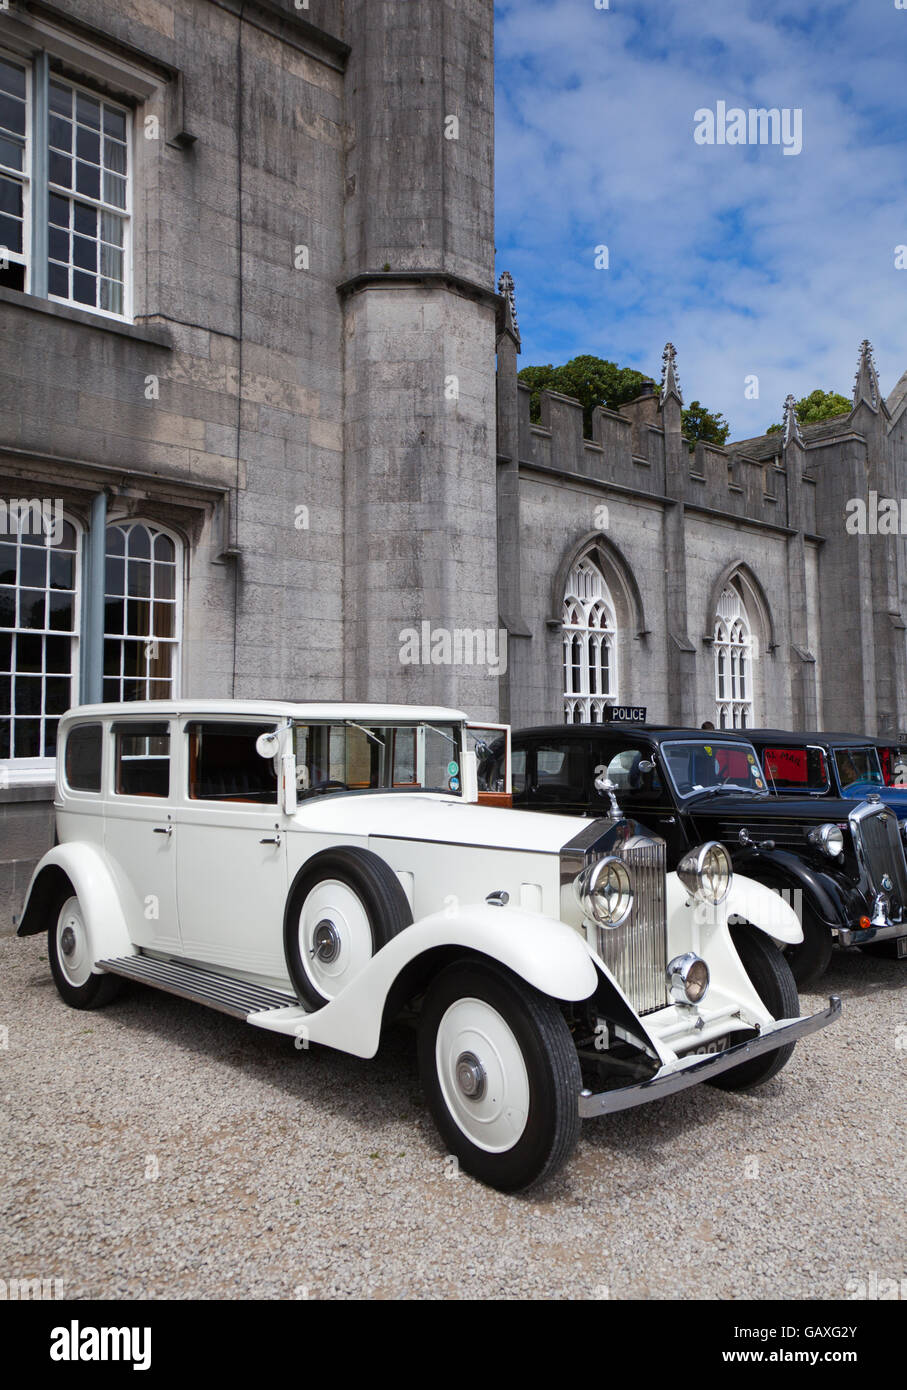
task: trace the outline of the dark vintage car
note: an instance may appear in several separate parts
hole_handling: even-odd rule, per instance
[[[747,729],[746,733],[760,757],[767,782],[771,790],[784,797],[801,796],[862,800],[876,793],[893,810],[901,823],[902,835],[907,827],[907,789],[889,783],[885,775],[877,739],[861,735],[834,733],[800,733],[775,729]]]
[[[834,943],[871,947],[894,941],[897,955],[907,955],[907,863],[896,817],[874,792],[865,800],[771,794],[757,753],[747,733],[619,724],[571,725],[520,730],[512,735],[512,789],[515,808],[597,816],[606,811],[613,790],[621,809],[666,839],[669,868],[676,868],[692,848],[716,840],[728,849],[735,869],[785,894],[801,914],[805,940],[787,951],[798,984],[805,989],[817,980],[829,964]]]
[[[891,734],[885,737],[878,737],[874,741],[877,747],[885,786],[907,788],[907,739],[898,734]]]

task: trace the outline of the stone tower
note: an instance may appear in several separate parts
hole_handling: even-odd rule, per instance
[[[493,193],[493,8],[483,0],[410,0],[404,5],[376,0],[346,0],[344,27],[352,51],[345,79],[347,151],[343,301],[345,502],[344,697],[448,703],[488,717],[497,713],[500,660],[496,540],[494,352],[498,300],[494,290]],[[422,640],[440,631],[467,634],[449,664],[441,646]],[[416,631],[424,664],[401,661],[405,635]]]

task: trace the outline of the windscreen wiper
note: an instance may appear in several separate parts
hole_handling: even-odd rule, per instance
[[[737,784],[729,784],[705,788],[692,794],[698,798],[703,798],[713,796],[727,792],[732,793],[741,793],[748,795],[766,796],[769,794],[766,790],[761,792],[753,788],[742,787]]]

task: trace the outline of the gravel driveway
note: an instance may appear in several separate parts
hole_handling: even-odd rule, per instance
[[[411,1033],[401,1027],[388,1035],[378,1059],[366,1062],[325,1050],[295,1051],[291,1043],[206,1009],[138,986],[103,1012],[81,1013],[65,1007],[50,981],[45,938],[0,939],[0,1046],[0,1278],[57,1278],[66,1298],[425,1298],[824,1298],[853,1297],[859,1281],[907,1279],[903,1191],[907,1038],[907,962],[838,954],[823,987],[844,997],[840,1023],[800,1043],[789,1066],[758,1093],[736,1096],[702,1086],[656,1104],[585,1125],[575,1159],[546,1187],[528,1197],[506,1197],[455,1173],[421,1104]],[[808,995],[804,1004],[820,1008],[823,995]]]

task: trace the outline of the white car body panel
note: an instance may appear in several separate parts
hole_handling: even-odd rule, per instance
[[[82,907],[86,926],[94,948],[95,959],[132,954],[134,947],[116,885],[102,850],[95,845],[83,842],[75,842],[56,846],[46,853],[34,870],[26,896],[26,907],[37,879],[44,868],[57,865],[69,878]]]
[[[249,1017],[251,1025],[301,1038],[303,1046],[309,1042],[330,1046],[365,1058],[373,1056],[378,1048],[385,1001],[393,983],[407,964],[436,947],[454,946],[491,957],[552,998],[575,1002],[586,998],[596,989],[597,977],[592,958],[580,934],[559,921],[537,914],[474,902],[453,913],[441,912],[417,922],[386,944],[338,997],[313,1014],[301,1008],[273,1011]]]

